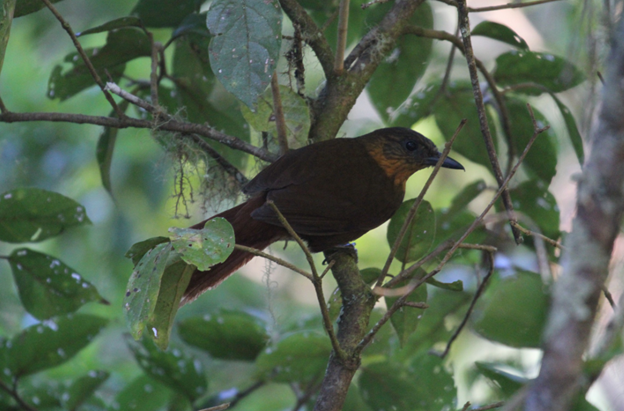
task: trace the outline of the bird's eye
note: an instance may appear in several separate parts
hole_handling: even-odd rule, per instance
[[[409,151],[414,151],[416,150],[418,145],[417,144],[415,141],[409,140],[405,142],[405,148]]]

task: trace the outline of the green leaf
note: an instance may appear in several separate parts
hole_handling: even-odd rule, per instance
[[[128,282],[127,290],[125,295],[124,304],[127,319],[133,337],[137,340],[141,338],[144,328],[151,319],[156,307],[158,294],[159,294],[161,280],[167,266],[168,260],[173,248],[169,242],[165,244],[160,244],[147,251],[135,268]]]
[[[269,339],[265,326],[255,317],[242,311],[230,311],[222,310],[216,315],[207,315],[203,317],[195,317],[183,320],[179,323],[178,332],[183,341],[189,344],[208,352],[212,357],[227,360],[234,360],[253,361],[265,347]]]
[[[73,96],[86,89],[96,85],[95,81],[90,73],[86,71],[84,64],[75,59],[76,64],[73,68],[64,72],[62,66],[58,65],[54,67],[49,78],[47,96],[51,99],[59,99],[63,101]],[[107,70],[114,82],[118,83],[125,70],[125,64],[121,64],[113,67],[98,70],[99,77],[108,79],[104,70]],[[90,59],[94,58],[97,48],[84,50]],[[73,53],[69,56],[78,57],[77,53]]]
[[[263,92],[269,83],[278,60],[281,41],[282,12],[277,0],[268,0],[261,2],[250,0],[215,0],[211,5],[207,17],[207,25],[214,37],[210,44],[209,52],[211,66],[216,76],[225,87],[229,91],[251,108],[256,100]]]
[[[559,226],[560,217],[559,208],[555,198],[548,190],[548,186],[544,182],[537,180],[530,180],[524,182],[510,191],[513,206],[517,211],[521,212],[529,218],[531,222],[537,224],[537,228],[528,223],[529,228],[535,231],[541,231],[542,234],[554,240],[558,239],[560,235]]]
[[[404,347],[408,339],[416,330],[423,313],[422,309],[411,307],[402,307],[390,317],[392,325],[399,338],[400,347]],[[406,300],[408,302],[417,302],[426,303],[427,299],[427,289],[426,284],[423,284],[409,295]],[[384,297],[387,307],[390,308],[400,297]],[[423,269],[417,269],[412,278],[418,279],[423,277],[427,274]],[[399,288],[407,285],[411,282],[409,278],[396,284],[393,288]]]
[[[16,7],[16,0],[4,0],[2,3],[2,15],[0,18],[0,72],[3,65],[5,54],[9,39],[10,35],[10,30]]]
[[[189,265],[180,260],[174,263],[169,263],[162,277],[156,305],[153,313],[150,317],[147,326],[152,331],[150,335],[158,347],[163,350],[167,348],[175,316],[180,306],[180,302],[189,283],[192,275],[196,268],[194,265]]]
[[[451,374],[446,371],[442,359],[425,354],[414,358],[410,363],[404,366],[387,361],[371,364],[363,367],[359,379],[359,387],[363,399],[373,410],[420,411],[438,411],[455,408],[456,394],[456,388]]]
[[[506,398],[510,397],[525,385],[529,380],[523,377],[517,376],[499,369],[500,364],[481,362],[476,361],[475,365],[477,369],[481,374],[492,382],[501,392]]]
[[[460,192],[456,194],[452,201],[450,206],[442,213],[445,217],[446,220],[451,219],[465,210],[469,204],[487,188],[485,181],[480,179],[464,187]]]
[[[60,316],[26,328],[22,332],[5,342],[6,366],[12,376],[19,377],[36,373],[43,370],[57,366],[69,360],[92,341],[95,336],[107,325],[108,320],[100,317],[84,314],[72,314],[65,316]]]
[[[201,35],[209,38],[210,34],[206,25],[207,11],[202,13],[193,13],[188,15],[182,20],[180,24],[173,32],[170,39],[175,39],[181,36],[192,33]]]
[[[105,371],[96,371],[94,370],[85,375],[74,380],[61,398],[61,401],[66,410],[74,410],[90,398],[93,394],[109,377],[109,372]]]
[[[520,49],[526,50],[530,49],[527,44],[517,33],[507,26],[505,25],[489,21],[483,21],[475,26],[471,34],[474,36],[483,36],[506,43]]]
[[[233,228],[229,222],[223,218],[215,218],[207,221],[203,229],[199,230],[188,228],[178,228],[174,227],[169,229],[171,242],[172,245],[175,250],[186,263],[195,265],[199,270],[206,271],[211,267],[226,260],[233,250],[235,241]]]
[[[0,194],[0,240],[12,243],[31,242],[39,242],[58,235],[68,228],[91,223],[86,214],[84,207],[75,201],[58,193],[36,188],[19,188]]]
[[[414,93],[407,102],[403,105],[394,113],[395,117],[392,123],[393,126],[397,126],[410,128],[414,123],[427,117],[433,113],[435,102],[441,97],[440,82],[428,83],[423,89],[421,89]]]
[[[472,88],[469,82],[462,82],[450,83],[447,88],[447,92],[440,97],[434,108],[436,123],[447,140],[451,138],[462,119],[467,118],[467,122],[453,144],[453,151],[459,153],[468,159],[484,166],[490,171],[491,165],[482,134],[478,114],[474,100]],[[495,149],[497,145],[495,122],[487,109],[486,113]]]
[[[266,348],[256,359],[257,374],[260,378],[285,383],[318,381],[323,376],[331,351],[331,345],[327,336],[316,333],[307,331],[290,334],[273,346]]]
[[[161,28],[168,27],[175,27],[182,22],[187,15],[199,11],[199,7],[204,2],[201,0],[140,0],[131,13],[138,15],[145,26]]]
[[[553,93],[565,91],[578,85],[585,80],[585,76],[571,63],[565,59],[551,54],[522,51],[512,51],[498,56],[496,60],[496,67],[493,73],[494,78],[499,86],[511,86],[519,84],[532,82],[545,87]],[[516,91],[536,95],[542,94],[543,90],[534,87],[527,89],[519,89]]]
[[[548,186],[556,173],[557,159],[557,137],[554,130],[550,128],[538,136],[523,162],[523,168],[527,171],[530,176],[534,176],[540,179]],[[518,155],[523,152],[532,136],[534,132],[532,120],[525,103],[517,99],[507,98],[506,102],[508,109],[512,132],[512,142],[515,150]],[[539,127],[544,127],[547,123],[543,114],[533,107],[534,115]]]
[[[176,89],[173,93],[177,101],[175,107],[168,107],[170,112],[178,112],[181,106],[184,107],[184,112],[189,121],[202,124],[206,123],[212,127],[249,142],[249,127],[240,112],[238,101],[217,82],[210,66],[210,59],[208,53],[208,48],[210,37],[204,21],[204,34],[196,34],[192,32],[177,40],[173,61],[173,68],[172,73],[176,79]],[[211,141],[206,140],[212,147],[236,166],[243,167],[247,158],[241,152]]]
[[[112,158],[119,129],[114,127],[104,127],[103,131],[98,140],[96,148],[96,158],[99,167],[102,184],[112,198],[114,199],[111,182],[110,173],[112,162]],[[121,112],[125,113],[130,104],[127,100],[123,100],[118,106]],[[109,116],[114,116],[115,114],[114,109]]]
[[[371,285],[377,281],[381,274],[381,269],[380,269],[376,267],[368,267],[370,268],[361,269],[360,272],[361,277],[362,275],[362,279],[367,285]]]
[[[574,117],[569,110],[555,95],[551,93],[551,97],[553,98],[557,105],[562,115],[567,128],[569,138],[573,147],[581,167],[584,163],[584,154],[583,141],[577,126],[576,121]]]
[[[196,359],[183,353],[177,349],[173,349],[168,352],[160,351],[149,339],[143,339],[140,344],[127,338],[127,343],[134,355],[141,368],[150,376],[166,385],[175,391],[184,395],[192,402],[204,394],[207,390],[207,381],[202,364]]]
[[[124,386],[122,390],[116,395],[114,403],[116,405],[115,409],[127,411],[155,411],[163,409],[171,395],[171,391],[165,386],[161,384],[157,381],[143,374],[138,377],[128,384]]]
[[[33,13],[43,8],[46,8],[46,5],[40,0],[19,0],[16,5],[14,14],[14,18],[20,17],[26,15]],[[59,2],[63,0],[49,0],[53,4]]]
[[[419,78],[423,75],[428,66],[428,62],[431,55],[432,45],[432,39],[413,36],[402,36],[396,44],[395,48],[385,60],[379,65],[367,86],[368,92],[372,102],[380,115],[387,121],[391,112],[397,109],[407,99]],[[428,2],[423,2],[411,19],[410,23],[423,28],[433,28],[433,12]],[[385,5],[376,5],[367,15],[367,21],[381,19],[393,5],[389,3]],[[377,15],[377,18],[368,19],[373,14]]]
[[[310,124],[310,114],[308,106],[305,100],[290,88],[285,86],[279,86],[279,90],[284,114],[289,144],[290,147],[294,148],[303,146],[307,141]],[[277,136],[277,130],[274,112],[272,90],[268,88],[254,106],[254,111],[252,111],[246,106],[241,104],[241,111],[244,118],[257,132],[268,132],[273,136]]]
[[[452,291],[460,292],[463,291],[463,283],[461,280],[457,280],[451,283],[440,282],[434,278],[431,278],[426,281],[427,283],[439,288],[447,290]]]
[[[76,32],[76,36],[82,36],[90,34],[105,32],[117,29],[131,27],[141,27],[141,21],[139,18],[132,16],[125,16],[127,17],[118,18],[103,24],[81,32],[77,33]]]
[[[72,313],[88,302],[97,301],[108,304],[99,294],[95,287],[73,269],[54,257],[25,248],[21,248],[13,251],[8,258],[22,303],[27,311],[35,317],[41,320],[50,318],[57,315]]]
[[[108,33],[106,44],[103,47],[85,50],[101,79],[108,79],[107,69],[114,81],[118,81],[125,69],[125,63],[140,57],[151,57],[151,44],[146,34],[138,28],[130,27],[115,30]],[[65,62],[72,63],[72,67],[64,72],[60,64],[54,68],[49,80],[48,89],[48,97],[53,99],[57,98],[62,101],[95,84],[95,82],[83,61],[75,51],[65,57]]]
[[[473,330],[485,338],[513,347],[519,347],[539,348],[541,340],[542,331],[546,321],[549,302],[549,293],[538,274],[519,270],[513,276],[505,277],[491,283],[486,292],[477,303],[471,319]]]
[[[155,248],[157,245],[170,242],[169,237],[158,236],[160,237],[155,237],[133,244],[130,249],[126,252],[125,257],[131,259],[135,267],[147,252],[151,249]]]
[[[451,336],[454,330],[446,327],[446,323],[458,324],[465,312],[465,308],[469,303],[472,296],[468,293],[463,292],[449,291],[442,289],[434,289],[429,291],[427,304],[430,306],[423,313],[415,333],[411,337],[407,345],[401,352],[401,358],[410,358],[415,353],[428,353],[435,344],[441,342],[445,345]]]
[[[425,255],[430,251],[435,235],[435,215],[429,202],[423,200],[399,247],[395,258],[402,262],[416,261]],[[387,239],[390,247],[392,247],[402,227],[410,209],[416,200],[414,198],[403,203],[391,219],[387,231]]]

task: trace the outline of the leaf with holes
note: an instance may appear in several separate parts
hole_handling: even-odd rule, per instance
[[[427,254],[430,250],[435,238],[435,215],[429,202],[423,200],[418,209],[416,214],[409,227],[400,245],[395,258],[402,262],[415,261]],[[396,240],[410,209],[416,200],[414,198],[403,203],[391,219],[387,231],[387,240],[391,248]]]
[[[128,323],[133,337],[137,340],[141,338],[143,331],[153,314],[156,307],[162,277],[173,249],[170,243],[161,243],[146,252],[136,266],[129,279],[126,294],[124,300],[124,306]]]
[[[109,378],[109,372],[105,371],[89,371],[87,374],[74,380],[63,395],[61,397],[61,404],[68,410],[74,410],[81,405],[92,396],[95,391]]]
[[[306,143],[310,126],[310,114],[308,106],[305,100],[290,88],[285,86],[279,86],[279,91],[283,108],[288,138],[290,147],[294,148],[302,146]],[[250,110],[247,106],[241,104],[241,111],[244,117],[251,126],[258,132],[268,131],[272,136],[277,136],[276,122],[274,113],[272,92],[269,88],[262,96],[254,107],[255,111]]]
[[[140,342],[135,342],[128,338],[126,340],[129,347],[142,369],[150,376],[187,397],[191,402],[201,396],[206,392],[208,384],[203,367],[200,361],[186,354],[175,348],[167,352],[160,351],[150,340],[144,339]]]
[[[526,271],[518,271],[512,276],[494,279],[483,296],[478,300],[471,318],[472,328],[475,332],[488,339],[513,347],[539,348],[541,341],[542,331],[546,322],[550,298],[549,293],[539,274]]]
[[[471,35],[476,36],[483,36],[506,43],[520,49],[527,50],[529,49],[527,44],[517,33],[507,26],[490,21],[483,21],[473,28]]]
[[[195,265],[189,265],[181,260],[174,262],[170,261],[163,275],[157,300],[156,306],[153,313],[150,317],[147,326],[151,331],[150,335],[158,347],[163,350],[167,348],[175,316],[180,306],[180,302],[193,274],[196,269]]]
[[[86,214],[84,207],[75,201],[58,193],[36,188],[20,188],[0,194],[0,240],[12,243],[31,242],[38,242],[58,235],[68,228],[91,223]]]
[[[23,306],[30,314],[39,319],[48,319],[54,316],[74,312],[88,302],[97,301],[108,304],[99,294],[95,287],[73,269],[54,257],[25,248],[21,248],[13,251],[8,258]]]
[[[207,315],[203,317],[195,317],[186,319],[180,322],[178,329],[180,337],[187,343],[208,352],[212,357],[227,360],[238,360],[253,361],[265,347],[269,338],[264,325],[255,317],[242,311],[222,311],[215,315]]]
[[[307,331],[294,333],[285,337],[274,346],[266,348],[256,359],[257,374],[261,378],[278,382],[291,383],[295,381],[308,383],[319,380],[323,375],[331,350],[331,344],[325,335]]]
[[[373,104],[383,119],[388,120],[391,113],[399,107],[407,99],[419,78],[423,75],[428,66],[432,48],[432,39],[408,35],[402,37],[398,40],[394,49],[390,54],[378,67],[367,86],[367,89]],[[411,24],[428,29],[433,28],[433,12],[428,2],[423,2],[410,20]],[[389,4],[379,5],[367,12],[366,28],[367,32],[373,24],[381,20],[393,5]]]
[[[277,0],[256,1],[252,0],[215,0],[211,5],[207,17],[207,24],[213,37],[209,49],[211,68],[224,87],[251,108],[257,99],[264,91],[269,83],[278,60],[281,43],[282,12]]]
[[[12,376],[19,377],[32,374],[61,364],[69,360],[92,341],[95,336],[106,326],[108,320],[100,317],[84,314],[72,314],[65,316],[61,316],[30,326],[6,342],[4,349],[6,356],[6,361],[4,369],[9,371]]]
[[[223,218],[217,218],[207,221],[203,229],[199,230],[187,228],[169,228],[171,242],[175,250],[186,263],[195,265],[198,269],[204,271],[216,264],[225,261],[232,252],[234,248],[234,232],[230,223]]]
[[[499,55],[496,60],[496,68],[492,74],[498,85],[503,87],[517,85],[523,83],[535,83],[555,93],[565,91],[578,85],[584,81],[585,77],[579,69],[566,59],[550,54],[525,51],[514,51]],[[545,91],[538,87],[517,89],[516,91],[534,95],[541,95]]]
[[[408,339],[416,330],[423,313],[423,309],[408,306],[404,306],[394,313],[390,318],[393,327],[399,338],[400,347],[404,347]],[[426,284],[422,284],[406,298],[405,302],[412,302],[427,303],[427,289]],[[385,297],[386,306],[389,308],[395,304],[399,297]],[[423,269],[417,269],[411,278],[418,279],[423,277],[427,274]],[[410,278],[397,283],[393,288],[398,288],[406,286],[410,283]]]
[[[388,361],[370,364],[362,367],[362,372],[359,377],[359,387],[364,401],[374,410],[379,410],[383,409],[401,411],[434,411],[455,409],[457,391],[452,375],[446,370],[442,359],[425,353],[415,357],[408,364],[399,364]]]

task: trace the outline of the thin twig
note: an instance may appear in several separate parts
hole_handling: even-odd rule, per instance
[[[313,276],[309,273],[288,262],[277,257],[271,255],[260,250],[238,244],[235,244],[235,249],[247,252],[254,255],[259,256],[274,262],[280,265],[298,273],[307,278],[308,280],[313,281]]]
[[[496,6],[491,6],[478,8],[474,8],[468,7],[468,11],[472,13],[492,11],[498,10],[519,8],[528,7],[557,1],[561,0],[540,0],[536,1],[523,3],[510,3],[502,5]]]
[[[414,308],[425,309],[429,308],[429,305],[425,303],[421,302],[417,302],[405,301],[403,304],[403,306],[411,307]]]
[[[479,298],[482,294],[488,282],[494,271],[494,257],[492,252],[486,252],[488,265],[488,271],[486,275],[479,285],[476,291],[465,315],[462,321],[453,334],[449,340],[444,351],[441,353],[434,353],[444,359],[448,354],[453,343],[459,335],[467,323],[470,316]]]
[[[477,67],[471,42],[470,31],[470,23],[468,15],[466,0],[458,0],[458,18],[464,46],[464,54],[466,58],[470,76],[481,129],[489,159],[496,179],[500,187],[503,181],[503,177],[490,131],[488,123],[477,71]],[[504,189],[502,199],[510,222],[516,222],[513,205],[508,191]],[[521,234],[515,227],[511,226],[512,231],[516,244],[520,244],[522,240]]]
[[[2,113],[6,113],[10,111],[6,108],[6,107],[1,97],[0,98],[0,112]]]
[[[15,387],[11,388],[0,379],[0,389],[3,390],[11,396],[24,410],[29,411],[36,411],[38,410],[26,402],[20,396]]]
[[[455,243],[451,240],[447,240],[436,247],[436,249],[411,266],[401,272],[396,276],[385,284],[384,289],[396,284],[402,280],[411,276],[414,271],[431,260],[436,257],[444,251],[450,249]],[[497,248],[492,246],[478,244],[462,243],[458,248],[464,249],[481,250],[491,252],[493,253],[497,251]],[[379,292],[374,290],[375,293]]]
[[[120,119],[124,118],[125,114],[120,109],[110,94],[105,89],[105,85],[95,69],[89,58],[85,52],[68,22],[66,21],[49,0],[41,0],[48,8],[60,23],[63,28],[69,35],[75,47],[93,78],[102,90],[107,100],[113,108]]]
[[[318,279],[318,275],[312,254],[305,243],[301,238],[294,230],[280,211],[273,201],[269,200],[265,202],[272,208],[283,227],[287,230],[290,235],[297,243],[304,253],[314,277]]]
[[[323,279],[324,277],[335,264],[335,260],[332,260],[327,263],[327,266],[321,274],[320,277],[320,279]]]
[[[546,236],[542,234],[526,228],[522,226],[517,222],[514,222],[513,225],[515,227],[519,230],[524,234],[530,236],[537,237],[541,239],[545,242],[557,248],[562,249],[566,248],[561,243]]]
[[[240,139],[223,133],[211,127],[199,124],[169,120],[161,124],[154,125],[152,121],[127,117],[122,119],[110,117],[66,113],[48,112],[40,112],[18,113],[9,111],[5,113],[0,113],[0,122],[12,123],[17,122],[45,121],[52,122],[64,122],[78,124],[89,124],[122,129],[129,128],[141,128],[177,132],[188,134],[197,134],[223,144],[231,148],[251,154],[260,159],[270,162],[276,160],[278,156],[262,148],[254,146]]]
[[[289,146],[288,148],[287,131],[284,114],[280,93],[278,80],[277,71],[274,71],[271,80],[271,87],[273,102],[273,113],[275,117],[277,133],[280,150],[281,155],[288,153]]]
[[[272,208],[282,225],[295,240],[303,251],[305,255],[312,272],[312,276],[311,280],[315,289],[324,324],[325,329],[330,339],[334,351],[336,355],[341,361],[346,362],[347,356],[343,349],[341,348],[335,333],[330,315],[327,306],[323,291],[321,278],[318,274],[313,257],[308,247],[291,226],[272,200],[265,202]]]
[[[349,9],[350,0],[341,0],[339,8],[338,33],[337,39],[336,54],[334,61],[334,72],[339,75],[344,71],[344,60],[347,38],[348,27]]]
[[[230,408],[231,404],[229,403],[225,403],[220,405],[200,410],[198,411],[221,411]]]
[[[158,74],[159,58],[159,52],[162,46],[159,42],[155,42],[153,36],[151,32],[146,31],[147,34],[150,41],[152,53],[151,54],[151,62],[150,83],[151,103],[157,108],[159,104],[158,91],[158,84],[159,78]]]
[[[370,7],[375,4],[382,4],[386,3],[391,0],[372,0],[372,1],[362,4],[361,7],[364,10]]]
[[[294,24],[297,24],[301,28],[303,40],[312,48],[322,67],[327,79],[334,75],[333,69],[334,67],[334,56],[331,48],[327,42],[326,38],[311,17],[297,0],[280,0],[280,4],[283,10]]]
[[[410,294],[430,278],[439,273],[441,269],[449,260],[460,245],[475,228],[480,225],[485,216],[505,190],[510,180],[515,174],[538,135],[547,130],[549,126],[543,128],[535,129],[534,133],[517,162],[493,198],[483,211],[480,216],[476,218],[470,226],[455,244],[451,248],[435,269],[430,272],[419,280],[411,282],[406,286],[390,290],[386,288],[383,294],[390,295],[401,296],[386,312],[382,318],[377,322],[360,342],[355,352],[357,356],[372,340],[379,330],[401,306]]]
[[[387,258],[386,262],[376,283],[376,286],[380,286],[389,271],[390,266],[397,252],[404,237],[416,214],[417,210],[433,180],[436,176],[444,161],[448,155],[455,139],[467,121],[464,118],[460,123],[451,139],[446,143],[445,148],[439,158],[437,163],[419,195],[410,209]]]

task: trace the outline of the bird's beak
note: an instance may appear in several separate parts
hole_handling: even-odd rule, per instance
[[[452,169],[458,169],[465,170],[465,169],[460,163],[453,159],[449,157],[446,157],[446,158],[442,164],[441,167]],[[432,157],[428,158],[425,160],[425,164],[431,166],[435,166],[439,160],[439,156],[437,157]]]

